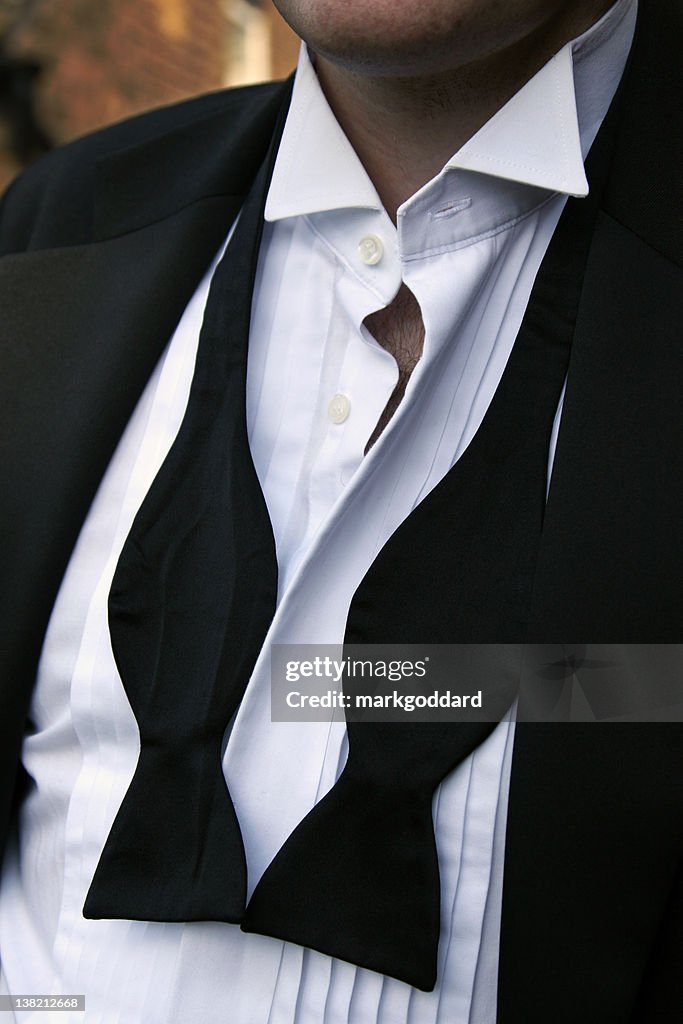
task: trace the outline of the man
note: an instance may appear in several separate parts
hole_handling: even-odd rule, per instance
[[[681,1017],[682,730],[676,725],[531,726],[505,719],[483,731],[355,728],[336,725],[270,722],[268,661],[272,643],[586,641],[677,643],[681,611],[679,354],[680,234],[675,224],[679,119],[674,75],[681,16],[669,3],[561,2],[378,4],[283,1],[279,6],[306,42],[290,105],[287,87],[274,85],[205,98],[121,125],[62,151],[17,182],[2,206],[7,493],[2,528],[7,545],[2,718],[6,813],[19,758],[32,782],[18,787],[0,902],[3,983],[9,993],[86,992],[88,1020],[524,1022],[673,1021]]]

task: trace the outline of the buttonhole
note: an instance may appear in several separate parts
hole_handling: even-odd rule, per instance
[[[454,215],[470,207],[472,203],[471,197],[464,197],[454,201],[435,211],[430,212],[433,219],[444,219]]]

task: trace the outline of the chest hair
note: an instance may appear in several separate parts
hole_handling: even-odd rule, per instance
[[[398,381],[369,439],[365,449],[366,454],[379,437],[400,404],[410,377],[422,354],[425,330],[420,308],[412,292],[403,284],[391,304],[365,318],[364,324],[378,343],[395,358],[399,373]]]

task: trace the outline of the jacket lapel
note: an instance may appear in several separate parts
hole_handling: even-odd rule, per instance
[[[545,642],[680,642],[680,611],[683,606],[683,544],[680,533],[683,432],[680,416],[681,349],[678,325],[683,315],[681,240],[672,229],[671,204],[681,183],[675,182],[660,142],[666,129],[674,146],[681,121],[670,118],[675,94],[664,82],[681,37],[680,14],[658,2],[640,16],[611,171],[586,271],[535,584],[530,639]],[[511,783],[506,850],[498,1000],[500,1024],[619,1020],[629,1018],[683,850],[683,809],[679,782],[683,732],[679,725],[521,725],[517,726]],[[670,175],[671,190],[644,195],[645,183]]]
[[[4,499],[0,505],[0,534],[5,542],[4,584],[0,601],[0,769],[2,779],[13,779],[42,641],[57,591],[82,523],[109,460],[140,395],[197,284],[226,235],[266,151],[278,111],[288,97],[287,87],[276,87],[260,95],[257,109],[245,111],[226,145],[219,141],[226,132],[224,112],[102,161],[98,169],[94,216],[96,243],[9,256],[0,261],[0,288],[7,299],[2,325],[3,372],[0,378],[0,458],[4,467]],[[11,792],[0,794],[0,832],[4,830]],[[122,162],[136,195],[120,190]]]

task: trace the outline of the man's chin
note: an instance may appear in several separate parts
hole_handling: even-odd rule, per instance
[[[306,41],[310,49],[332,63],[360,73],[393,76],[422,74],[448,70],[458,61],[459,42],[464,42],[466,34],[459,29],[458,4],[448,0],[424,0],[418,6],[411,0],[320,0],[274,0],[276,7],[297,34]]]
[[[515,53],[519,44],[549,46],[551,53],[568,39],[583,31],[610,6],[611,0],[510,0],[423,0],[418,3],[413,0],[273,0],[282,16],[313,51],[332,63],[362,74],[403,77],[440,74],[459,70],[505,52]]]

